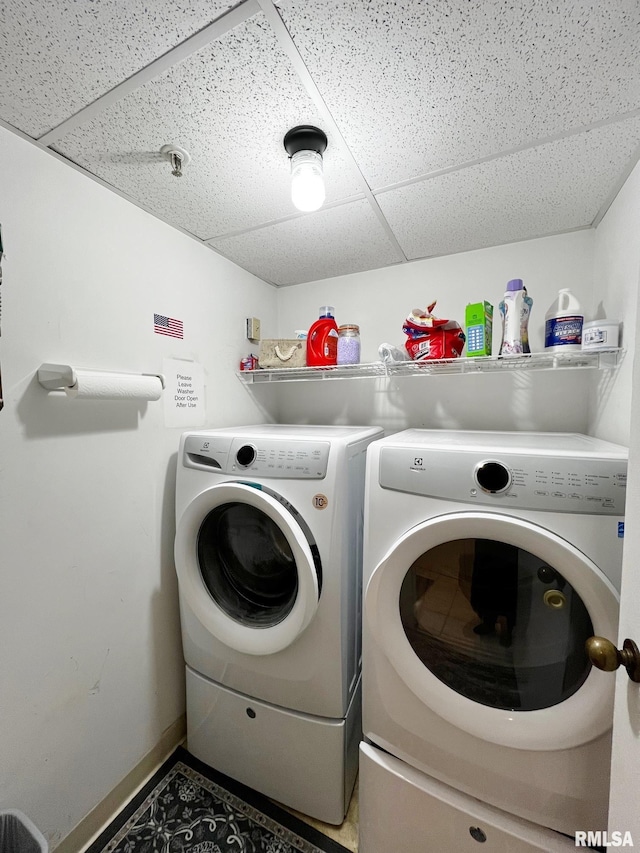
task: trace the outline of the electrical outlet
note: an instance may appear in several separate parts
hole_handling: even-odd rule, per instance
[[[246,323],[246,336],[248,340],[255,341],[260,341],[260,320],[256,318],[247,318]]]

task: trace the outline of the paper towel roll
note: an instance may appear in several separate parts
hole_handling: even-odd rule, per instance
[[[158,400],[162,393],[162,385],[160,377],[136,374],[115,373],[75,369],[76,382],[73,386],[65,388],[65,392],[69,398],[88,399],[119,400],[123,399],[142,400]]]

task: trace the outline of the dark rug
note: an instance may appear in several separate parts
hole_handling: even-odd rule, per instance
[[[179,746],[158,771],[88,849],[85,853],[350,853],[346,848],[282,809],[260,794],[212,769],[192,756],[186,749]]]

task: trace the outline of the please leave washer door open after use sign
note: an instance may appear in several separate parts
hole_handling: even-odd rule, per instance
[[[205,416],[204,377],[202,365],[193,361],[177,359],[163,359],[163,373],[165,378],[164,401],[165,423],[166,427],[199,427],[205,425]]]

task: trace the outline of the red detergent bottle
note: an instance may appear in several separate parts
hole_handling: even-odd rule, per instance
[[[307,337],[307,366],[325,366],[337,364],[338,327],[334,317],[334,308],[330,306],[321,306],[319,319],[310,327]]]

